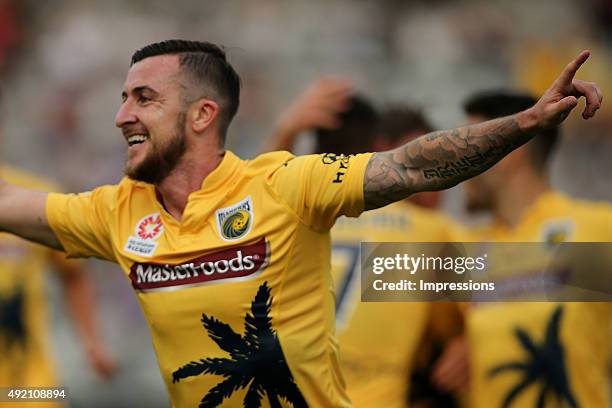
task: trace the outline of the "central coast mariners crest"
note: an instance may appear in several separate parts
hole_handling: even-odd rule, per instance
[[[240,239],[246,236],[251,230],[253,222],[253,208],[251,196],[249,196],[233,206],[217,210],[215,214],[218,229],[222,239],[226,241],[232,241]]]

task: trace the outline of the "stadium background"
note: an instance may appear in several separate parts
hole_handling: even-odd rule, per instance
[[[311,81],[326,73],[349,77],[356,88],[380,102],[404,101],[421,105],[439,129],[463,124],[460,102],[473,91],[493,87],[517,87],[541,93],[568,60],[582,49],[590,49],[594,54],[578,76],[598,81],[608,99],[612,96],[612,3],[605,0],[477,1],[430,0],[426,1],[299,1],[261,0],[256,2],[187,0],[176,3],[158,0],[107,1],[79,0],[56,0],[49,2],[0,0],[0,70],[2,77],[1,119],[2,160],[54,178],[71,191],[81,191],[102,184],[116,182],[121,176],[126,147],[113,119],[120,100],[120,93],[132,51],[152,41],[179,37],[208,40],[228,46],[228,57],[243,78],[241,109],[229,132],[228,148],[245,158],[255,156],[281,109]],[[167,397],[157,367],[146,326],[134,297],[118,266],[92,260],[89,265],[96,283],[104,335],[120,366],[119,374],[108,384],[96,378],[88,366],[62,308],[60,296],[52,281],[53,347],[74,407],[168,406]],[[612,201],[612,104],[605,101],[597,118],[583,123],[575,113],[565,126],[563,141],[552,164],[554,185],[577,197]],[[464,220],[460,187],[446,194],[445,209]]]

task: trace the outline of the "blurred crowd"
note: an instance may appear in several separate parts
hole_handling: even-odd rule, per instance
[[[609,67],[612,57],[609,2],[542,1],[538,2],[476,1],[361,1],[304,2],[298,1],[218,2],[184,1],[178,6],[159,1],[103,2],[67,0],[48,3],[3,0],[0,11],[0,58],[5,98],[3,128],[4,158],[56,177],[74,191],[117,180],[121,174],[125,144],[112,124],[130,53],[148,42],[175,37],[202,39],[226,45],[230,60],[243,77],[243,95],[239,115],[230,132],[229,147],[244,157],[253,157],[280,109],[310,81],[324,74],[349,76],[357,88],[381,101],[411,102],[422,106],[438,128],[455,126],[464,120],[458,107],[466,95],[477,89],[512,85],[540,94],[567,59],[583,48],[591,49],[594,56],[581,75],[595,77],[605,91],[612,89]],[[612,111],[606,104],[597,122],[580,125],[580,149],[568,149],[582,159],[593,154],[591,136],[603,139]],[[564,179],[598,171],[592,168],[566,169],[583,160],[573,160],[565,166],[557,166]],[[606,193],[591,185],[580,194],[605,198]],[[568,145],[579,136],[568,131]],[[589,166],[599,161],[590,159]]]
[[[176,3],[158,0],[117,1],[69,0],[38,2],[31,0],[0,0],[1,157],[4,161],[55,179],[69,191],[81,191],[120,180],[127,145],[114,125],[114,115],[120,103],[120,94],[131,53],[145,44],[172,37],[205,40],[224,45],[243,81],[241,107],[229,131],[228,148],[244,158],[254,157],[272,131],[281,110],[313,80],[329,74],[349,79],[353,88],[372,97],[379,104],[406,102],[421,107],[439,130],[467,123],[460,104],[473,91],[498,87],[524,89],[537,95],[543,92],[567,61],[583,49],[590,49],[593,56],[578,76],[596,80],[608,99],[612,93],[612,3],[605,0],[574,1],[570,0],[515,1],[439,0],[432,1],[368,0],[299,1],[261,0],[256,2],[187,0]],[[82,372],[83,356],[72,353],[75,342],[60,310],[54,310],[54,346],[65,384],[70,388],[74,406],[93,406],[91,400],[106,401],[114,406],[167,406],[167,397],[156,367],[147,328],[124,277],[116,266],[99,262],[90,263],[101,308],[102,333],[120,363],[117,375],[109,383]],[[576,197],[612,201],[612,104],[605,102],[597,117],[585,123],[575,113],[565,126],[563,138],[552,162],[552,185]],[[443,208],[465,222],[461,187],[444,194]],[[296,147],[298,153],[311,152],[312,144],[306,139]]]

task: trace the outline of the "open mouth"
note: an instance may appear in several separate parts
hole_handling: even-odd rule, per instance
[[[150,136],[143,134],[135,134],[137,135],[132,135],[128,137],[127,138],[127,142],[130,147],[135,145],[140,144],[148,140]]]

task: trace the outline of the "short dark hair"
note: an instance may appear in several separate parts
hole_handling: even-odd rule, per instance
[[[378,133],[379,129],[380,116],[374,107],[364,96],[358,95],[352,95],[349,102],[350,108],[339,115],[340,125],[337,129],[315,129],[316,141],[315,153],[337,153],[346,155],[367,152],[373,150],[374,140]]]
[[[514,114],[532,107],[538,101],[531,94],[507,90],[490,90],[488,91],[478,92],[467,99],[464,104],[464,111],[469,115],[481,116],[487,119],[492,119]],[[536,137],[526,144],[529,158],[532,165],[537,171],[544,171],[560,137],[560,130],[558,126],[543,131]]]
[[[149,57],[164,55],[178,55],[181,69],[201,86],[199,90],[203,91],[195,98],[209,97],[217,102],[220,106],[220,118],[219,125],[221,136],[223,142],[231,121],[237,112],[239,105],[241,79],[226,58],[226,54],[223,48],[210,42],[182,40],[167,40],[150,44],[138,50],[133,54],[130,66]]]
[[[422,109],[402,103],[394,103],[385,108],[381,116],[381,129],[382,137],[387,140],[390,144],[394,146],[402,140],[407,134],[414,133],[419,133],[424,134],[434,131],[433,126],[423,113]]]

